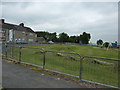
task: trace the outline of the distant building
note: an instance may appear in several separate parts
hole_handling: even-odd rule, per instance
[[[119,47],[118,46],[117,41],[114,42],[116,43],[112,43],[112,47],[115,48]]]
[[[37,37],[37,43],[45,43],[47,41],[43,38],[45,37]]]
[[[115,43],[112,43],[112,47],[115,48],[120,48],[120,42],[119,44],[116,40]]]
[[[120,44],[118,44],[117,47],[120,48]]]
[[[117,43],[112,43],[113,48],[117,48]]]
[[[22,23],[18,25],[7,23],[6,24],[4,19],[1,19],[0,22],[0,35],[1,36],[1,33],[2,35],[2,37],[1,37],[0,37],[1,38],[3,41],[4,42],[8,43],[12,42],[17,43],[35,43],[36,41],[37,35],[36,34],[31,28],[24,26],[24,23]]]
[[[2,30],[0,30],[0,41],[2,41]]]

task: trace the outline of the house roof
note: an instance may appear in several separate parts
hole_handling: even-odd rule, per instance
[[[11,29],[21,31],[30,32],[34,33],[34,32],[31,28],[27,27],[24,27],[17,25],[6,23],[2,23],[1,25],[0,23],[0,27],[4,29]]]

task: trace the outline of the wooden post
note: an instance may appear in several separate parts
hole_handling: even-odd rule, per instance
[[[45,69],[46,57],[46,52],[44,50],[43,57],[43,69]]]
[[[8,52],[7,48],[8,50],[7,45],[5,45],[5,52],[6,56],[5,54],[7,60],[7,50]]]
[[[19,47],[19,63],[18,61],[19,65],[21,61],[21,56],[22,54],[21,53],[22,47]]]

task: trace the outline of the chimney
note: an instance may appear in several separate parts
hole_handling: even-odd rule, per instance
[[[24,23],[20,23],[19,26],[24,27]]]
[[[5,19],[0,19],[0,22],[1,24],[5,22]]]

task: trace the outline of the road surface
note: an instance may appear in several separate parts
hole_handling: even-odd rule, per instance
[[[2,53],[2,42],[0,40],[0,57]]]
[[[4,88],[85,88],[77,84],[63,80],[60,79],[60,80],[55,77],[49,75],[45,75],[39,72],[37,72],[28,68],[21,66],[21,65],[9,63],[5,61],[3,61],[3,83],[2,83]]]
[[[0,40],[0,90],[2,86],[2,42]]]

